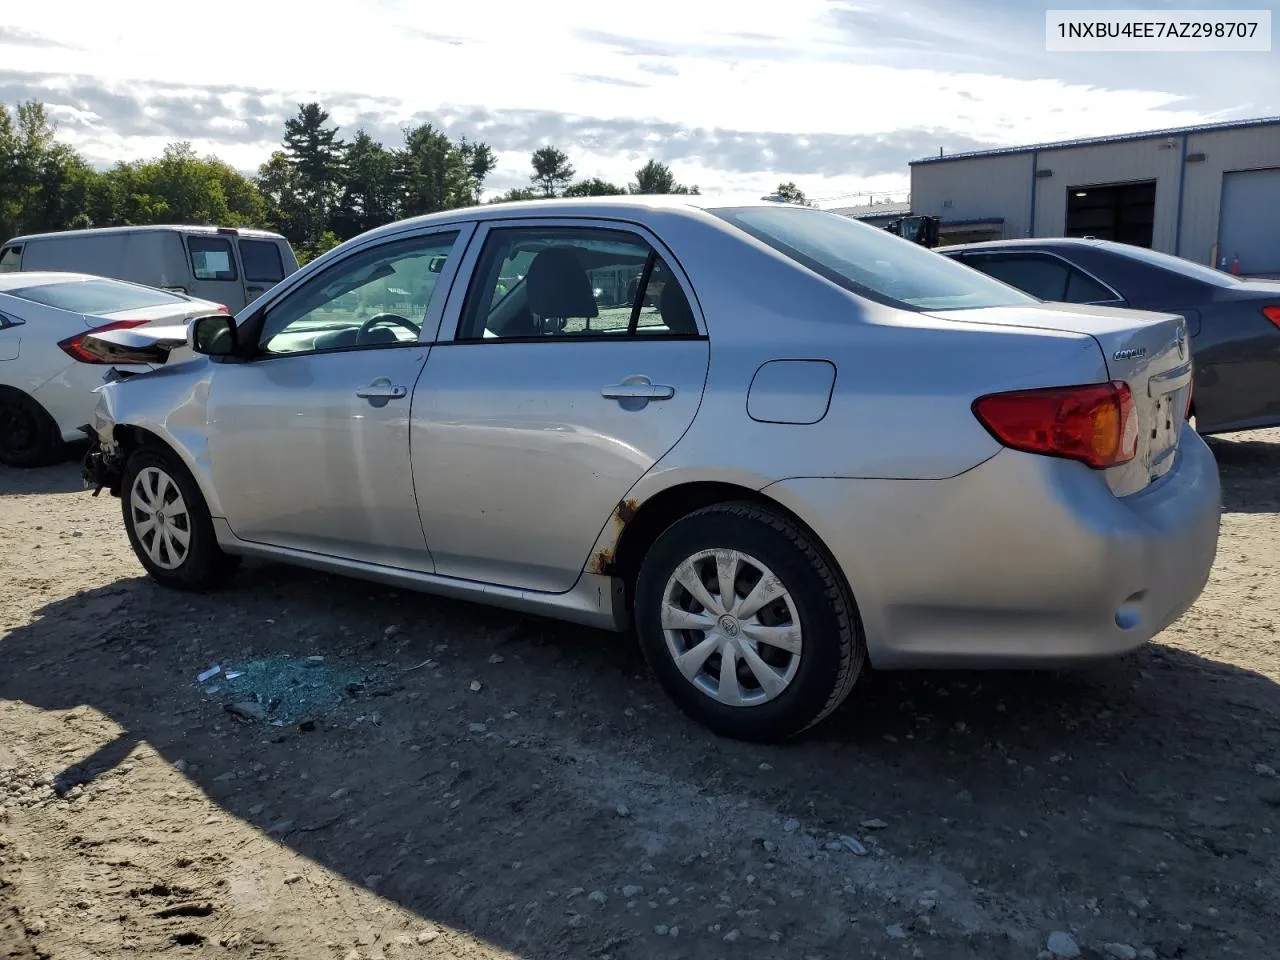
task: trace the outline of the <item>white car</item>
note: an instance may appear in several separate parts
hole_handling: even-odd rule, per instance
[[[162,323],[183,323],[192,317],[228,311],[225,305],[118,280],[66,272],[0,274],[0,463],[20,467],[41,465],[59,456],[65,442],[84,438],[80,428],[91,421],[95,398],[92,391],[103,382],[104,361],[83,350],[80,342],[90,331]],[[147,366],[116,366],[123,371],[143,371]]]

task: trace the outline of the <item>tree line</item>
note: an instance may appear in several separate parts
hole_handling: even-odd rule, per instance
[[[107,170],[95,170],[77,151],[57,138],[56,127],[42,103],[32,100],[18,105],[14,113],[0,103],[0,240],[27,233],[105,226],[186,223],[269,228],[287,237],[304,262],[348,238],[397,219],[481,203],[486,179],[497,164],[491,146],[464,136],[455,140],[428,122],[406,129],[401,144],[388,147],[360,129],[347,141],[319,103],[300,104],[297,114],[285,121],[281,147],[249,178],[214,156],[199,157],[188,141],[170,144],[159,158],[121,162]],[[549,144],[532,152],[530,184],[487,199],[487,203],[536,198],[650,194],[698,194],[698,187],[681,184],[668,166],[652,158],[635,172],[635,180],[622,186],[596,177],[579,179],[567,153]],[[774,195],[792,202],[807,202],[794,183],[784,183]]]

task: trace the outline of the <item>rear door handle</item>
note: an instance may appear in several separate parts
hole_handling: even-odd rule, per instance
[[[407,388],[400,385],[394,385],[384,382],[376,382],[357,389],[356,396],[367,399],[396,399],[403,398],[407,393]]]
[[[675,388],[670,386],[654,384],[645,379],[630,380],[603,388],[601,392],[603,397],[607,399],[628,400],[662,400],[671,399],[675,394]]]

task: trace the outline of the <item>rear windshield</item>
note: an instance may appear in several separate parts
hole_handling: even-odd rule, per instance
[[[1041,301],[926,248],[841,215],[797,206],[780,206],[713,209],[709,211],[828,280],[855,293],[888,305],[915,310],[959,309],[1033,304]]]
[[[94,280],[57,282],[7,290],[7,294],[36,303],[81,314],[98,315],[157,306],[181,304],[187,302],[184,298],[156,289],[104,279]]]

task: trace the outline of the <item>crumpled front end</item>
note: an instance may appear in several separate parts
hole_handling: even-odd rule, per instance
[[[115,437],[116,418],[115,414],[116,398],[115,382],[109,382],[95,390],[98,400],[94,410],[92,423],[80,428],[89,436],[90,444],[82,463],[82,476],[85,488],[92,489],[95,497],[105,488],[114,496],[119,496],[123,465],[120,448]]]

